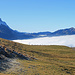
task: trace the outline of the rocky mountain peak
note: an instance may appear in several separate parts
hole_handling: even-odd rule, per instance
[[[75,28],[73,27],[71,27],[70,30],[75,30]]]
[[[2,21],[1,17],[0,20],[0,25],[2,25],[9,26],[3,21]]]
[[[1,18],[0,17],[0,22],[2,22]]]

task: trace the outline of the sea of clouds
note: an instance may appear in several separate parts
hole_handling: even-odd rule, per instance
[[[49,37],[45,37],[32,39],[28,39],[18,40],[13,40],[13,41],[24,44],[33,45],[62,45],[71,47],[75,47],[75,35],[67,35],[65,36],[61,36]]]

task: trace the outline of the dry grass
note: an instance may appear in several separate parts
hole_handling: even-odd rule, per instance
[[[0,75],[9,75],[11,74],[6,74],[0,73]]]
[[[16,75],[75,75],[75,51],[71,48],[64,46],[53,46],[55,45],[51,46],[44,46],[40,45],[40,46],[31,45],[27,45],[21,44],[6,40],[2,39],[0,39],[0,43],[2,44],[6,44],[4,45],[11,49],[15,49],[14,50],[19,52],[28,56],[32,56],[38,59],[39,60],[29,60],[31,61],[27,60],[23,60],[17,59],[17,63],[18,62],[22,65],[18,66],[21,68],[18,70],[16,68],[16,71],[13,71],[9,74]]]

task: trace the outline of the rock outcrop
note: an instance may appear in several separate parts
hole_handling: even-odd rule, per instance
[[[29,57],[25,56],[24,55],[13,50],[11,50],[7,48],[3,45],[4,46],[0,46],[0,55],[0,59],[4,59],[3,58],[1,55],[2,55],[8,58],[18,58],[22,59],[29,60]]]

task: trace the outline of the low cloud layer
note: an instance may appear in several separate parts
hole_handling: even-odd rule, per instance
[[[32,39],[18,40],[13,40],[13,41],[25,44],[34,45],[63,45],[71,47],[75,47],[75,35],[69,35],[65,36],[61,36],[49,37],[38,38]]]

